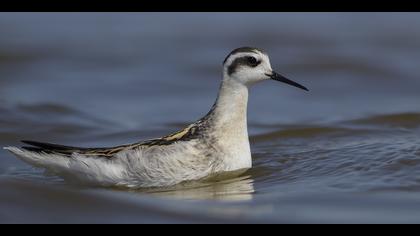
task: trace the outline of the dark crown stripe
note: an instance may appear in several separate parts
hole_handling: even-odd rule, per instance
[[[229,57],[234,55],[238,53],[254,52],[256,51],[263,52],[262,50],[254,47],[241,47],[239,48],[238,48],[229,53],[227,57],[224,59],[223,64],[225,64]]]

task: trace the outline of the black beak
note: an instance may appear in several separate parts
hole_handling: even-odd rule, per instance
[[[309,91],[307,88],[302,85],[299,84],[293,81],[288,79],[274,71],[272,71],[272,74],[265,74],[268,76],[272,79],[278,81],[283,82],[290,85],[297,87],[304,90]]]

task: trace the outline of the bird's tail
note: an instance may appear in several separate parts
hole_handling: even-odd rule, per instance
[[[15,147],[4,147],[5,150],[7,150],[23,161],[36,167],[41,168],[46,168],[50,170],[54,171],[54,169],[61,169],[66,167],[69,163],[69,158],[58,154],[49,153],[34,151],[29,150],[31,149],[26,149]]]

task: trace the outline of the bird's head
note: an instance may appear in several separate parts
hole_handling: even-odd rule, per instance
[[[276,72],[272,69],[268,55],[263,51],[259,49],[251,47],[242,47],[234,50],[226,57],[223,63],[223,68],[224,78],[227,80],[235,80],[244,85],[249,86],[260,81],[268,80],[270,79],[286,83],[288,84],[308,91],[307,88],[299,84],[284,77]]]

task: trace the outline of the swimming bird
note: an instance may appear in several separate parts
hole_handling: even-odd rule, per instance
[[[247,114],[248,92],[249,87],[258,82],[268,80],[276,80],[309,91],[305,87],[284,77],[272,69],[268,55],[263,50],[252,47],[242,47],[234,50],[226,57],[223,63],[223,77],[216,100],[210,111],[203,117],[180,131],[163,137],[110,148],[83,148],[31,141],[21,141],[30,146],[16,147],[4,147],[25,162],[59,176],[68,181],[97,186],[139,188],[174,186],[184,182],[205,180],[221,176],[225,178],[236,177],[252,167],[251,153],[247,127]]]

